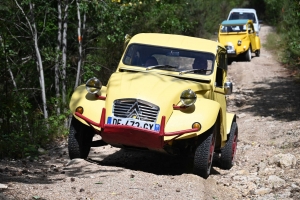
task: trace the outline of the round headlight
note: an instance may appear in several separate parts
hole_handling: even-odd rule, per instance
[[[94,94],[98,93],[100,90],[102,86],[102,84],[100,80],[94,77],[90,79],[86,82],[86,89],[89,93]]]
[[[183,105],[184,104],[186,106],[190,106],[194,104],[197,98],[196,94],[191,90],[189,89],[184,91],[181,94],[180,99]]]

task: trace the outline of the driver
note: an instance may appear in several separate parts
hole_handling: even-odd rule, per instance
[[[150,57],[146,60],[145,65],[146,67],[150,66],[154,66],[158,65],[158,63],[155,57],[152,56]]]
[[[207,60],[203,58],[202,58],[199,57],[195,58],[192,67],[193,65],[193,69],[205,69],[206,71],[207,67]]]

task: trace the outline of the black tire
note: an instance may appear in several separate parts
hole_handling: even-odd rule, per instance
[[[80,122],[74,117],[73,116],[71,123],[69,132],[68,147],[69,155],[70,159],[81,158],[85,159],[87,158],[90,151],[91,146],[93,137],[94,136],[94,132],[92,128],[85,125]]]
[[[238,135],[238,127],[236,122],[233,122],[231,128],[228,139],[225,146],[221,149],[220,166],[223,169],[231,169],[234,163],[234,159],[235,159],[237,145]]]
[[[260,49],[255,52],[256,57],[260,57]]]
[[[232,64],[233,60],[232,58],[228,58],[227,60],[227,64],[230,65]]]
[[[251,47],[250,45],[248,49],[245,53],[245,60],[249,62],[250,62],[252,57]]]
[[[193,173],[202,177],[206,179],[210,174],[213,158],[215,147],[216,142],[217,124],[215,124],[212,128],[205,133],[202,133],[205,135],[200,135],[200,140],[202,141],[197,148],[195,152],[194,163]]]

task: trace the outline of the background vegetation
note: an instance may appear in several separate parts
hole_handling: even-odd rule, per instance
[[[250,7],[256,9],[260,18],[267,24],[274,25],[276,32],[273,43],[285,53],[280,57],[285,64],[299,69],[300,47],[299,39],[300,29],[300,10],[299,1],[293,0],[197,0],[114,0],[8,0],[0,2],[0,134],[0,157],[22,157],[36,154],[38,147],[45,147],[54,139],[68,135],[68,125],[69,119],[68,102],[73,90],[77,85],[85,82],[89,77],[94,76],[98,77],[106,84],[109,77],[116,68],[123,51],[126,34],[134,35],[140,32],[156,32],[180,34],[210,39],[217,30],[220,22],[226,18],[230,10],[235,7]]]

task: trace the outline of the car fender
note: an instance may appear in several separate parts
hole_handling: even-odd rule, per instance
[[[226,133],[229,134],[231,129],[231,126],[234,121],[236,121],[236,115],[232,113],[226,113],[227,124],[226,128],[227,127]]]
[[[261,48],[261,46],[260,37],[256,36],[255,39],[257,49],[260,50]]]
[[[69,105],[70,110],[73,115],[74,116],[81,122],[87,125],[88,125],[85,121],[78,117],[74,114],[77,107],[79,106],[83,107],[83,115],[88,114],[88,118],[95,122],[99,123],[100,121],[101,114],[102,110],[105,106],[105,100],[99,100],[95,95],[88,93],[84,84],[77,87],[72,95]],[[107,89],[104,85],[98,93],[99,96],[106,96],[106,91]],[[93,127],[95,128],[99,130],[99,127]]]
[[[247,39],[245,39],[240,47],[243,49],[241,52],[242,53],[246,52],[250,47],[251,46],[251,42],[248,36]]]
[[[174,110],[167,123],[165,128],[165,132],[173,132],[187,129],[191,129],[193,123],[198,122],[201,124],[201,130],[197,132],[190,133],[182,135],[183,136],[178,137],[178,139],[185,139],[189,138],[194,137],[203,133],[213,126],[215,123],[220,111],[221,107],[219,103],[215,101],[207,99],[201,98],[197,99],[197,100],[194,105],[187,108],[186,109]],[[166,136],[165,139],[166,140],[172,139],[175,136]]]

